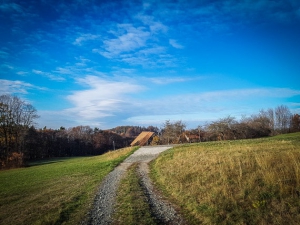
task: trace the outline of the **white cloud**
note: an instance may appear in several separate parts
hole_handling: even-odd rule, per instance
[[[169,102],[180,102],[191,103],[191,105],[201,103],[206,102],[214,104],[214,102],[228,102],[234,105],[234,101],[246,101],[246,99],[253,99],[276,98],[287,98],[295,96],[300,95],[300,91],[287,88],[259,88],[255,89],[238,89],[232,90],[214,91],[195,94],[189,94],[178,96],[170,97]]]
[[[90,76],[86,76],[83,78],[78,78],[77,82],[86,88],[79,91],[75,91],[66,98],[74,105],[74,107],[64,110],[64,114],[70,114],[75,121],[87,124],[105,123],[106,122],[118,124],[127,123],[133,124],[154,125],[169,119],[191,121],[207,121],[217,119],[227,115],[238,116],[245,114],[250,115],[257,112],[262,108],[274,107],[274,99],[282,99],[300,95],[300,91],[287,88],[269,88],[247,89],[225,90],[220,91],[200,92],[192,94],[169,95],[166,92],[163,97],[161,94],[154,93],[150,85],[146,87],[140,84],[165,85],[176,82],[183,82],[190,81],[195,78],[173,77],[175,78],[159,77],[155,78],[137,77],[130,79],[120,76],[114,78]],[[272,104],[265,104],[272,99]]]
[[[292,102],[291,105],[295,106],[299,106],[300,108],[300,103],[298,102]]]
[[[183,46],[177,43],[179,42],[175,41],[177,40],[171,39],[169,40],[169,44],[175,48],[179,49],[183,49],[185,47]]]
[[[158,84],[167,84],[181,82],[185,82],[198,79],[200,78],[194,78],[178,77],[151,77],[149,78],[145,78],[148,80],[153,83]]]
[[[140,85],[126,82],[127,81],[107,80],[94,76],[85,76],[87,77],[77,79],[77,82],[83,85],[88,87],[88,89],[79,91],[75,91],[72,95],[67,96],[67,98],[74,106],[73,108],[67,109],[67,111],[77,115],[82,118],[89,120],[111,116],[115,115],[123,111],[129,105],[131,105],[131,101],[128,97],[129,94],[138,92],[144,89],[144,87]]]
[[[145,68],[162,67],[173,67],[176,65],[175,61],[175,57],[167,52],[168,46],[164,47],[168,43],[166,37],[168,29],[166,26],[159,21],[154,20],[154,17],[141,14],[139,14],[133,17],[133,23],[123,24],[117,24],[116,28],[111,28],[104,39],[102,46],[99,48],[94,48],[93,52],[101,54],[103,57],[125,63],[134,66],[140,65]],[[176,46],[181,47],[178,43]]]
[[[65,68],[61,67],[57,67],[55,71],[54,72],[61,74],[69,75],[74,73],[75,72],[71,69],[67,67]]]
[[[28,72],[23,71],[19,71],[15,74],[21,75],[19,76],[24,76],[28,74]]]
[[[157,32],[161,32],[160,31],[164,33],[166,33],[168,31],[168,27],[163,24],[160,22],[154,22],[149,25],[151,31],[155,33]]]
[[[131,52],[146,46],[146,43],[150,36],[150,32],[147,31],[142,27],[135,28],[132,24],[121,24],[118,26],[119,30],[115,35],[117,35],[117,37],[112,39],[108,39],[104,40],[103,45],[103,50],[98,50],[98,52],[102,55],[107,58],[112,58],[117,57],[122,53],[127,52]],[[121,34],[118,33],[123,33]]]
[[[39,75],[42,75],[44,73],[42,71],[33,69],[32,72]]]
[[[28,90],[31,89],[37,89],[42,90],[45,88],[41,88],[33,85],[32,84],[17,80],[14,81],[10,80],[0,79],[0,84],[1,82],[0,89],[0,94],[28,94]]]
[[[144,55],[146,56],[160,54],[164,54],[166,50],[166,48],[162,46],[154,46],[152,47],[143,49],[138,52],[139,55]]]
[[[289,98],[300,95],[300,91],[287,88],[263,88],[259,89],[240,89],[234,90],[214,91],[199,93],[168,96],[145,100],[136,100],[134,106],[136,113],[128,117],[126,121],[133,123],[146,125],[151,124],[155,125],[163,122],[169,119],[173,120],[196,121],[211,121],[229,115],[239,117],[244,114],[249,115],[256,113],[261,109],[271,108],[275,107],[274,102],[280,103],[284,98]]]
[[[75,64],[76,66],[85,67],[88,65],[86,64],[92,61],[88,59],[81,56],[79,57],[75,57],[78,62]]]
[[[43,110],[39,110],[38,113],[40,117],[37,119],[37,123],[38,127],[42,128],[45,126],[54,129],[58,129],[62,126],[66,128],[84,125],[95,127],[102,127],[103,123],[95,121],[89,121],[82,118],[79,118],[77,114],[75,114],[66,110],[55,111],[51,110],[52,111]]]
[[[168,54],[166,54],[163,50],[165,49],[162,47],[157,47],[153,48],[150,48],[141,50],[136,52],[125,54],[121,54],[119,60],[123,62],[127,63],[131,65],[140,65],[146,68],[176,67],[176,60],[172,55]]]
[[[61,76],[55,75],[51,73],[45,72],[38,70],[33,69],[32,71],[34,74],[41,75],[50,79],[50,80],[57,81],[63,81],[66,79],[62,77]]]
[[[75,45],[81,46],[83,43],[91,40],[95,40],[100,38],[100,35],[94,35],[89,33],[87,34],[82,34],[78,37],[77,37],[73,43]]]
[[[141,126],[147,126],[151,125],[155,126],[160,127],[168,120],[173,121],[177,121],[181,120],[182,121],[188,125],[188,129],[197,127],[199,124],[203,125],[207,122],[209,121],[213,121],[214,119],[222,117],[223,116],[217,113],[217,112],[213,113],[209,111],[207,112],[192,113],[180,114],[168,114],[154,115],[136,116],[130,117],[126,119],[127,124],[133,124]]]
[[[154,17],[152,16],[147,15],[143,14],[139,14],[134,17],[136,18],[142,22],[143,22],[144,25],[147,25],[152,33],[162,32],[165,33],[168,31],[168,27],[164,25],[164,24],[159,21],[155,21]]]
[[[4,64],[3,64],[0,66],[6,69],[14,70],[15,68],[12,66],[6,63]]]

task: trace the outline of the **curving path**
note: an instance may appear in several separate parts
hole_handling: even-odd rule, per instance
[[[176,212],[174,208],[168,203],[155,191],[150,179],[148,175],[149,171],[148,164],[151,160],[155,159],[160,153],[166,150],[171,148],[171,146],[156,146],[154,147],[142,147],[139,149],[126,159],[107,176],[102,183],[96,196],[94,203],[93,208],[89,215],[89,219],[87,224],[92,225],[106,225],[112,222],[112,217],[116,195],[118,189],[119,183],[121,179],[126,172],[128,167],[134,163],[139,163],[138,172],[142,179],[142,185],[149,202],[153,214],[157,219],[160,223],[167,224],[183,224],[183,220],[181,218]]]

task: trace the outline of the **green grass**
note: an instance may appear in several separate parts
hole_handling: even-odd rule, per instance
[[[180,207],[189,224],[300,224],[300,133],[294,133],[268,138],[233,141],[211,142],[181,146],[176,147],[162,154],[151,164],[152,176],[156,183],[169,198]]]
[[[116,166],[136,149],[127,148],[121,150],[110,152],[101,156],[89,157],[63,158],[39,162],[30,167],[26,168],[14,169],[0,172],[0,224],[12,225],[21,224],[79,224],[85,217],[87,212],[92,205],[94,195],[102,179]]]
[[[116,212],[114,215],[114,225],[122,224],[139,225],[141,224],[146,225],[153,225],[157,224],[155,220],[151,215],[149,205],[148,205],[146,196],[144,194],[140,183],[141,181],[139,177],[136,172],[137,164],[133,164],[129,169],[127,173],[125,178],[121,182],[118,191],[117,201],[116,208]]]

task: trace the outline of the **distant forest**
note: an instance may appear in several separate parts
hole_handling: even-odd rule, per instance
[[[80,126],[69,128],[60,127],[58,130],[48,128],[38,129],[34,127],[34,120],[39,117],[35,108],[18,97],[9,95],[2,95],[0,98],[0,169],[25,166],[27,162],[35,160],[57,157],[86,156],[103,154],[108,151],[126,147],[143,131],[151,131],[155,133],[151,143],[152,145],[167,144],[173,144],[199,142],[244,139],[264,137],[285,133],[300,131],[300,116],[297,114],[292,114],[287,106],[282,105],[272,109],[262,110],[256,114],[242,117],[239,121],[230,116],[208,123],[203,126],[195,125],[196,129],[186,129],[186,125],[181,121],[173,121],[167,120],[160,128],[152,126],[145,127],[135,126],[119,126],[115,128],[107,130],[102,130],[98,128],[92,128],[88,126]]]

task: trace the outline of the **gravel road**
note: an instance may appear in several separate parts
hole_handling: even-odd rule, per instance
[[[174,208],[166,201],[162,198],[154,188],[150,179],[148,175],[149,171],[148,163],[152,160],[156,158],[160,153],[172,147],[170,146],[157,146],[155,147],[142,147],[139,149],[126,159],[107,176],[102,183],[95,198],[93,208],[89,214],[89,218],[86,224],[91,225],[106,225],[112,223],[112,215],[114,211],[114,206],[116,195],[120,181],[125,174],[129,166],[135,163],[139,163],[138,172],[142,179],[142,183],[145,194],[147,196],[149,204],[153,214],[160,223],[165,224],[182,224],[184,223],[180,216],[176,212]]]

